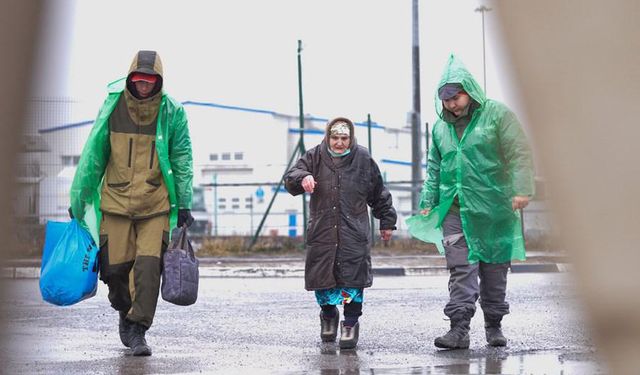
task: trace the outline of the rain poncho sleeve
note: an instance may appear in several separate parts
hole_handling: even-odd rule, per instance
[[[89,135],[88,140],[83,148],[73,181],[70,194],[71,200],[71,205],[74,216],[80,221],[84,220],[86,206],[99,201],[100,197],[101,182],[103,177],[110,154],[109,127],[104,125],[108,120],[111,113],[117,101],[112,95],[108,96],[100,110]]]
[[[179,106],[175,114],[173,131],[169,139],[169,157],[175,180],[175,186],[178,208],[183,208],[190,209],[192,204],[192,188],[193,172],[192,149],[185,110],[182,106]]]
[[[512,183],[512,196],[533,196],[534,192],[534,176],[531,166],[533,164],[531,154],[530,148],[525,135],[516,117],[511,111],[507,111],[504,115],[503,119],[499,124],[499,133],[503,157],[506,163]]]
[[[419,206],[421,210],[430,209],[437,205],[439,201],[440,168],[441,156],[435,142],[432,141],[428,154],[427,171],[427,177],[424,183]]]
[[[103,177],[111,152],[108,123],[109,117],[119,98],[119,94],[109,94],[99,112],[82,152],[70,190],[70,203],[73,214],[82,226],[88,229],[97,243],[98,240],[98,225],[101,216],[100,207],[100,193]]]

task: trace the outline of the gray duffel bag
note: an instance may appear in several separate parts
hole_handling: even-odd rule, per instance
[[[163,256],[163,265],[161,291],[162,298],[166,301],[174,304],[183,306],[190,305],[196,302],[198,292],[199,272],[198,268],[199,262],[194,253],[192,245],[188,238],[186,226],[183,226],[177,236],[172,242]]]

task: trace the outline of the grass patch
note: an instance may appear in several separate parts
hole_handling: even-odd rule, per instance
[[[198,256],[216,256],[216,257],[227,256],[296,256],[304,254],[304,246],[302,237],[269,236],[259,237],[250,250],[248,249],[253,237],[243,236],[220,236],[216,237],[206,237],[201,239],[198,252]],[[378,240],[372,250],[372,255],[413,255],[438,254],[436,246],[411,238],[394,238],[386,244]]]

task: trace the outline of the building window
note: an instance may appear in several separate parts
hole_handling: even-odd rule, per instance
[[[210,161],[217,161],[218,159],[218,154],[216,153],[214,154],[210,154],[209,157]]]
[[[221,159],[224,160],[231,160],[231,154],[229,153],[222,153],[221,155]]]
[[[239,198],[232,198],[232,202],[239,202]]]
[[[219,209],[224,210],[226,209],[226,205],[222,205],[222,204],[218,206]]]
[[[222,202],[226,202],[226,198],[219,198],[218,201],[222,203]]]
[[[80,156],[78,155],[62,155],[61,157],[61,161],[63,166],[77,166],[79,162]]]
[[[243,160],[243,153],[241,152],[235,152],[234,155],[234,159],[237,160]]]
[[[252,209],[252,205],[250,204],[246,204],[245,208],[248,209]]]
[[[241,207],[237,204],[233,204],[235,205],[232,205],[232,209],[238,209]]]
[[[245,200],[245,202],[252,202],[253,198],[252,200],[252,197],[246,197]]]

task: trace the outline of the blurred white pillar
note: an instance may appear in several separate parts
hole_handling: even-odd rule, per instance
[[[0,250],[0,260],[4,259],[5,252],[14,246],[12,233],[15,227],[15,223],[11,206],[13,195],[16,154],[20,145],[21,133],[24,122],[27,96],[31,78],[31,70],[33,59],[33,51],[40,22],[42,5],[40,1],[30,0],[11,0],[0,3],[0,45],[2,49],[2,58],[0,58],[0,70],[3,74],[0,90],[0,236],[2,243]],[[17,344],[5,333],[4,316],[0,316],[0,339],[8,343]],[[6,353],[0,353],[0,363],[4,362],[1,357]],[[0,284],[0,292],[3,292],[4,285]]]
[[[562,229],[560,246],[569,251],[575,264],[577,281],[582,293],[596,343],[608,362],[613,373],[623,374],[636,373],[640,367],[640,277],[637,272],[640,265],[640,157],[640,1],[554,0],[522,1],[502,0],[490,2],[502,27],[502,32],[536,143],[549,180],[555,218]]]

